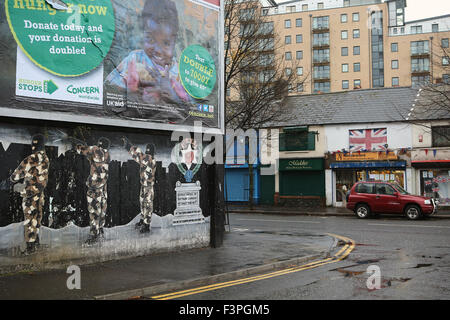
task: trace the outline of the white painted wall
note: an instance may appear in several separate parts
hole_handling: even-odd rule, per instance
[[[327,138],[327,151],[332,152],[344,149],[349,150],[349,130],[366,129],[387,128],[387,137],[388,149],[393,150],[403,148],[412,148],[412,130],[410,124],[400,123],[380,123],[372,124],[362,123],[360,124],[325,125],[325,134]]]

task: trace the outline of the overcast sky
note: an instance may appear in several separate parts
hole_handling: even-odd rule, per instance
[[[407,0],[406,17],[406,21],[410,21],[420,19],[436,16],[450,14],[450,0]]]
[[[450,0],[407,0],[406,17],[406,21],[411,21],[430,17],[443,15],[450,14]],[[277,0],[278,3],[286,2],[291,0]]]

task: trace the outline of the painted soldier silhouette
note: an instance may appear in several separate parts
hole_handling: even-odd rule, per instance
[[[99,138],[97,145],[92,146],[78,145],[77,144],[76,149],[79,154],[86,156],[90,163],[90,174],[86,182],[87,188],[87,202],[90,219],[90,235],[86,242],[88,244],[92,244],[98,241],[104,234],[103,229],[105,222],[107,207],[107,185],[110,157],[109,150],[110,143],[107,138]]]
[[[147,144],[146,147],[145,154],[139,147],[133,146],[127,138],[123,137],[122,139],[125,149],[130,153],[132,157],[140,166],[140,185],[141,183],[140,196],[141,220],[136,224],[136,228],[138,228],[141,233],[150,232],[150,225],[153,211],[154,189],[156,165],[156,162],[154,158],[154,146],[151,144]]]
[[[44,197],[44,190],[47,185],[50,161],[45,152],[45,140],[43,135],[37,134],[32,137],[32,154],[23,160],[11,175],[10,179],[13,183],[17,183],[14,187],[15,191],[19,192],[22,198],[22,205],[24,216],[24,236],[26,243],[26,249],[25,253],[28,254],[35,252],[36,248],[39,244],[39,232],[43,215]],[[23,184],[18,182],[23,179]]]

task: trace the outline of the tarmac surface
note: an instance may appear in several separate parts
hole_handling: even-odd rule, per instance
[[[72,274],[63,269],[38,272],[27,272],[13,273],[0,276],[0,299],[47,299],[56,300],[79,299],[137,299],[167,292],[215,283],[219,281],[227,281],[301,264],[329,256],[337,248],[339,241],[333,235],[308,232],[293,234],[289,233],[247,230],[225,226],[226,230],[223,245],[218,248],[201,248],[169,253],[163,253],[86,265],[80,265],[81,289],[68,289],[67,284]],[[308,215],[331,216],[349,216],[354,214],[343,208],[323,208],[316,210],[292,210],[260,206],[255,206],[253,210],[240,206],[229,206],[229,212]],[[450,218],[450,212],[444,211],[433,217],[446,219]]]

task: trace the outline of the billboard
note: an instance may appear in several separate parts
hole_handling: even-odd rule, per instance
[[[205,130],[214,133],[223,133],[223,106],[222,85],[223,73],[222,4],[217,0],[131,0],[127,1],[111,0],[4,0],[0,21],[0,59],[4,73],[0,83],[2,87],[1,93],[0,116],[30,118],[166,130],[188,130],[196,122],[200,122]]]

